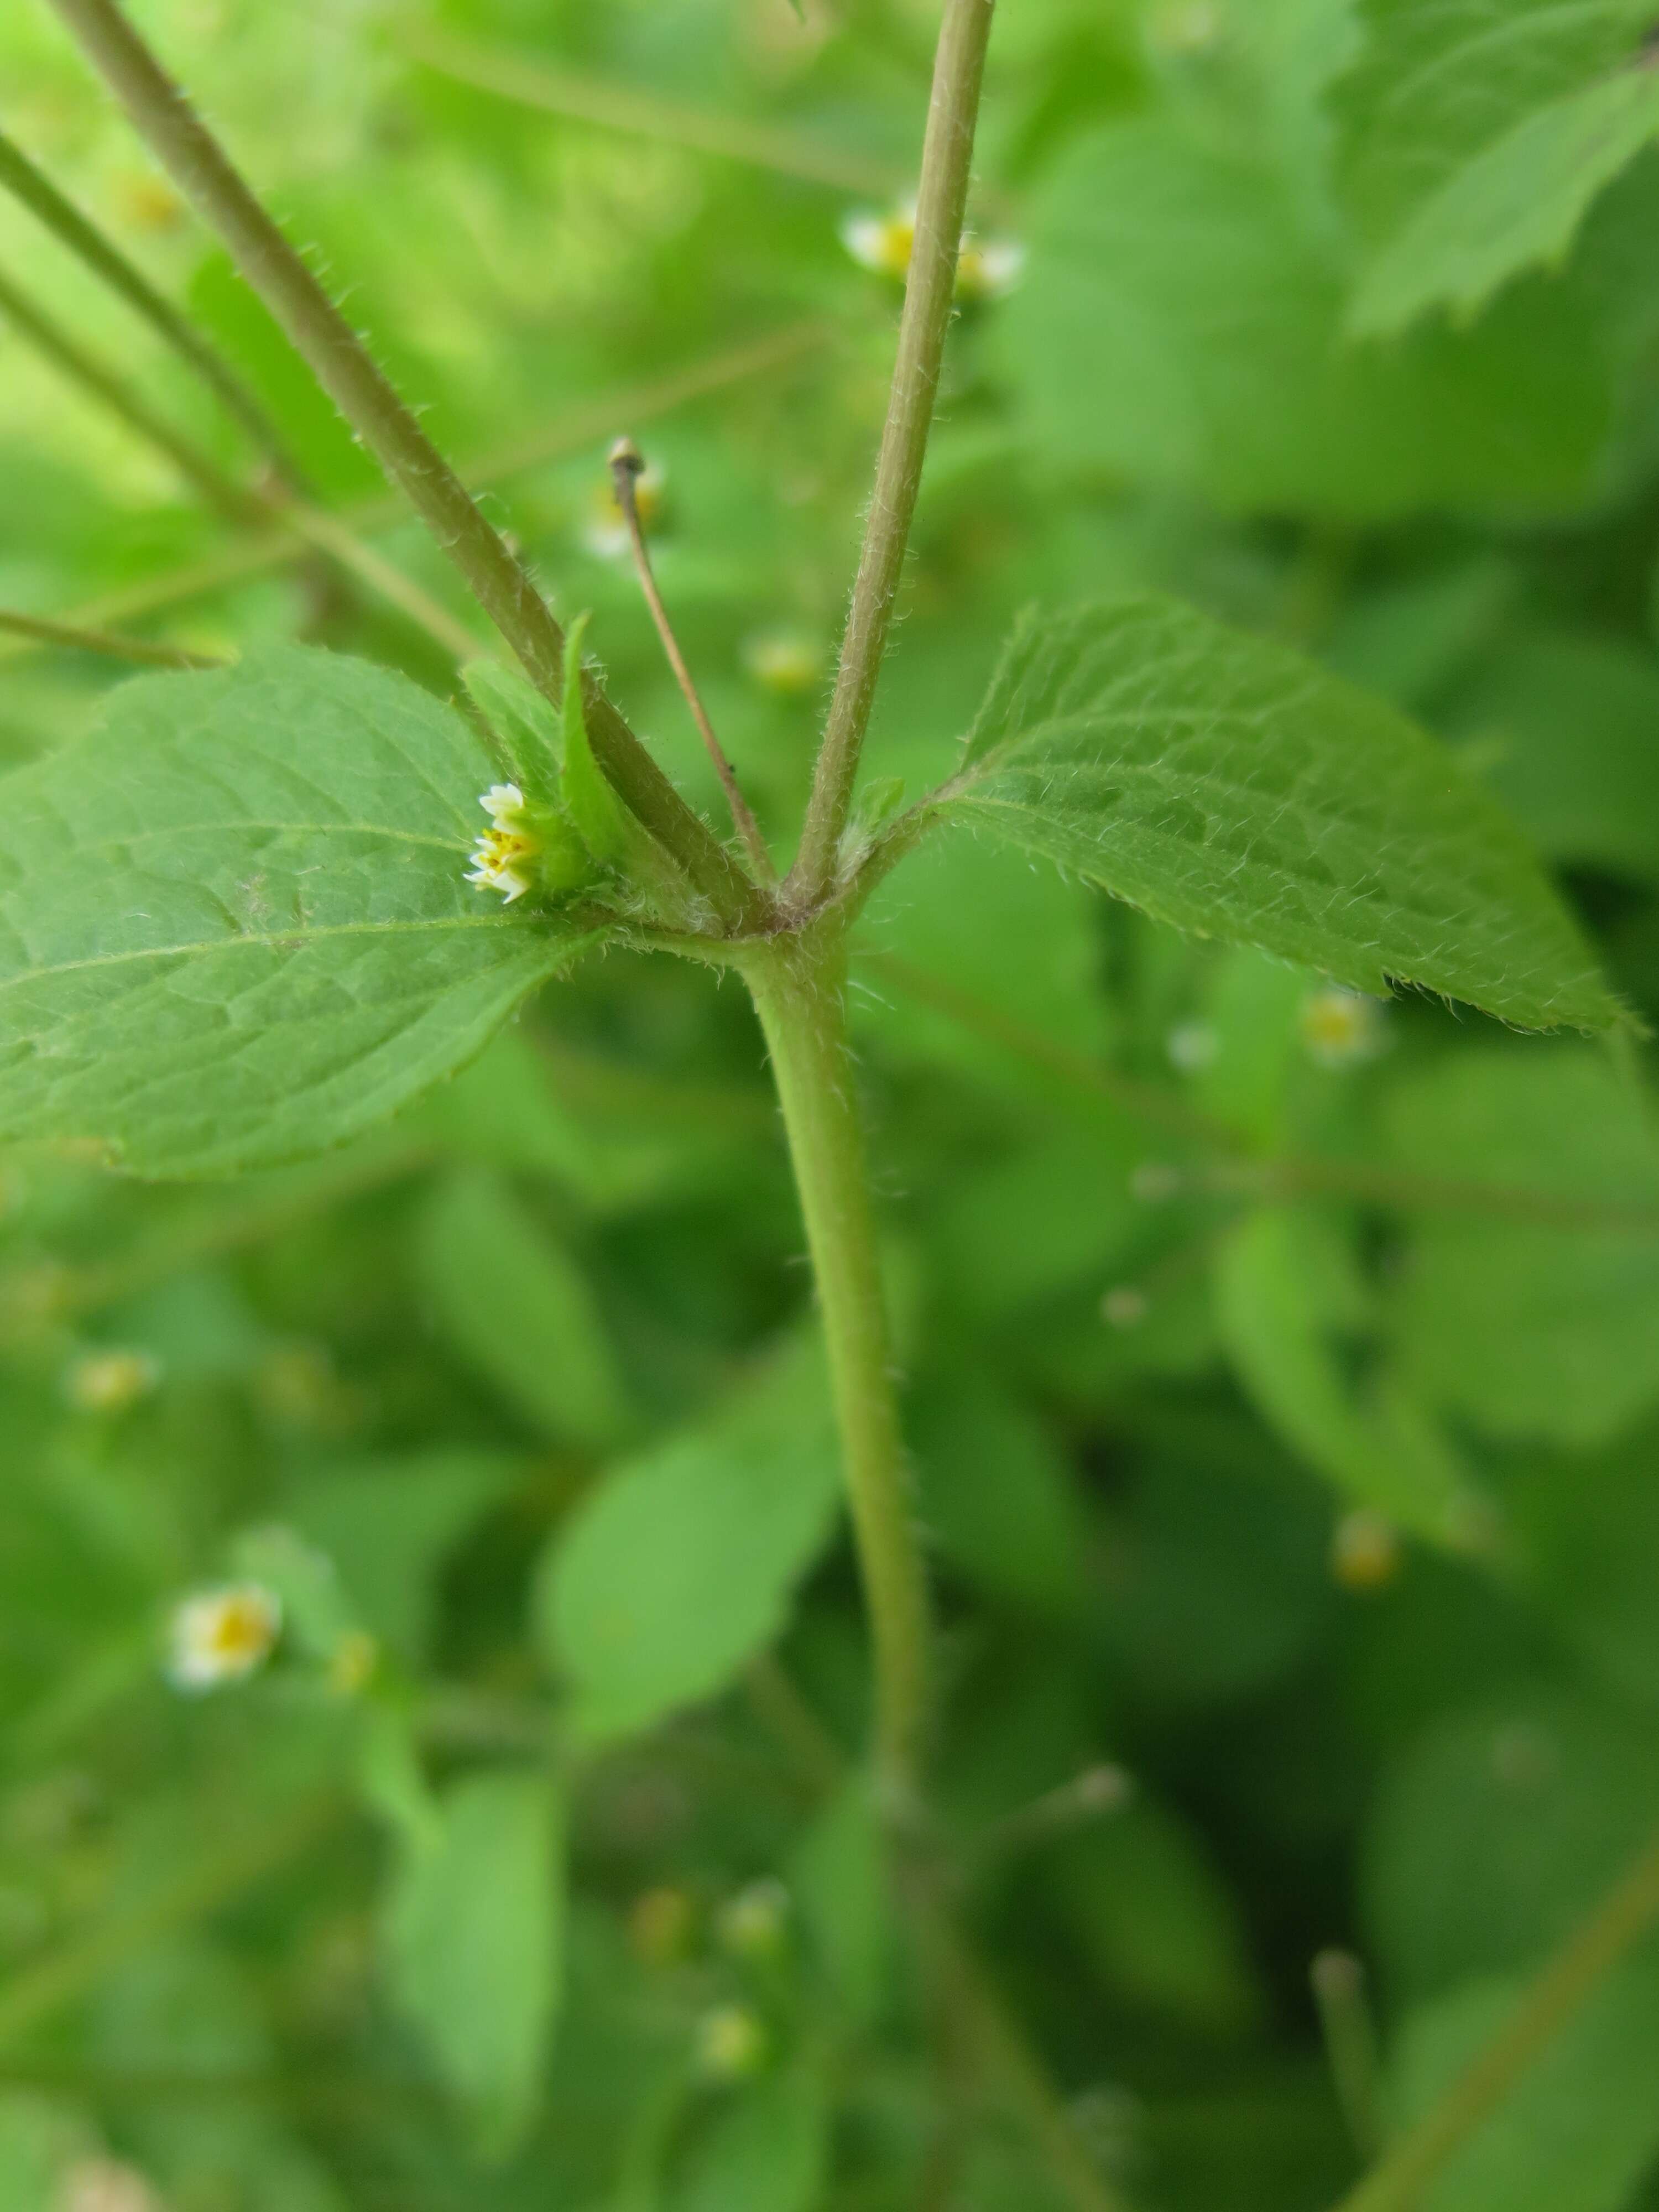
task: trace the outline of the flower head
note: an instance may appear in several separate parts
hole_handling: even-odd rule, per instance
[[[798,696],[813,690],[822,678],[825,659],[821,641],[804,632],[785,629],[757,633],[748,639],[743,647],[744,664],[750,677],[761,689],[782,696]]]
[[[781,1883],[770,1879],[755,1881],[727,1900],[720,1913],[716,1928],[721,1945],[734,1956],[761,1960],[776,1957],[786,1942],[790,1910],[790,1896]]]
[[[516,784],[497,784],[480,796],[479,803],[491,819],[492,827],[479,836],[471,856],[473,866],[465,879],[481,888],[498,890],[509,904],[532,889],[536,878],[535,863],[542,848],[540,839],[526,817],[524,795]]]
[[[729,2083],[754,2075],[764,2065],[770,2043],[764,2024],[754,2011],[742,2005],[725,2005],[708,2011],[697,2023],[696,2053],[700,2070],[708,2080]]]
[[[1302,1002],[1298,1018],[1303,1043],[1310,1058],[1324,1067],[1337,1069],[1359,1064],[1376,1057],[1386,1046],[1383,1011],[1377,1000],[1339,987],[1328,987],[1310,993]]]
[[[907,279],[915,246],[917,208],[914,198],[898,204],[884,214],[860,213],[848,216],[841,226],[841,240],[852,258],[863,267],[901,283]],[[1005,296],[1018,281],[1025,259],[1024,246],[1012,240],[981,240],[971,230],[963,232],[960,246],[955,286],[957,298],[964,303],[982,303]]]
[[[1385,1587],[1398,1577],[1402,1561],[1401,1541],[1394,1523],[1375,1509],[1359,1508],[1346,1513],[1337,1523],[1332,1535],[1330,1559],[1333,1576],[1341,1587],[1356,1593],[1368,1593]]]
[[[171,1623],[168,1674],[176,1688],[202,1692],[246,1678],[264,1663],[275,1646],[282,1625],[282,1607],[275,1593],[260,1583],[220,1585],[194,1593],[176,1607]]]
[[[160,1365],[151,1355],[137,1350],[113,1348],[84,1353],[71,1363],[64,1377],[64,1392],[69,1402],[78,1412],[110,1415],[125,1411],[152,1392],[160,1379]]]

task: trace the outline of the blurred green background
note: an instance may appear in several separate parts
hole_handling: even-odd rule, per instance
[[[612,952],[545,994],[471,1071],[347,1152],[229,1187],[145,1187],[44,1148],[0,1156],[0,2206],[4,2212],[1036,2211],[1066,2202],[1031,2136],[929,2022],[872,1875],[867,1810],[847,1781],[868,1702],[858,1593],[809,1371],[802,1240],[753,1018],[705,973]],[[1445,2081],[1659,1820],[1659,1157],[1643,1080],[1587,1044],[1525,1038],[1424,999],[1359,1002],[1264,958],[1200,944],[969,839],[926,849],[883,889],[860,933],[857,1017],[917,1479],[945,1632],[939,1800],[970,1925],[1104,2179],[1147,2212],[1316,2212]],[[963,299],[870,764],[917,793],[946,770],[1018,609],[1151,585],[1294,644],[1419,715],[1512,807],[1638,1010],[1659,1015],[1659,155],[1638,153],[1553,257],[1467,314],[1371,338],[1344,333],[1358,283],[1451,142],[1478,141],[1495,64],[1422,64],[1405,0],[1008,0],[993,42],[973,222],[1025,255],[1018,283]],[[603,454],[630,431],[661,475],[652,536],[660,580],[718,727],[763,821],[785,836],[803,800],[884,402],[899,292],[842,234],[911,189],[938,10],[933,0],[145,0],[140,20],[568,617],[587,608],[617,696],[688,792],[718,796],[617,547]],[[0,317],[0,605],[212,653],[295,637],[392,664],[453,696],[454,655],[361,579],[283,538],[232,530],[158,453]],[[325,504],[483,640],[478,617],[34,0],[0,18],[0,124],[235,361]],[[1659,2204],[1659,1957],[1637,1948],[1428,2198],[1434,2212],[1624,2212]],[[250,455],[177,361],[15,205],[0,202],[0,270],[234,475]],[[118,663],[0,637],[0,759],[21,764],[88,726]],[[247,1679],[189,1696],[167,1674],[180,1604],[234,1580],[280,1593],[282,1639]],[[1331,1946],[1364,1960],[1383,2057],[1334,2077],[1309,1977]],[[568,1912],[545,1884],[547,1808],[510,1792],[587,1712],[568,1813]],[[1534,68],[1538,100],[1595,76],[1640,11],[1582,9]],[[1493,52],[1540,9],[1492,0]],[[781,1462],[796,1480],[787,1527],[764,1480]]]

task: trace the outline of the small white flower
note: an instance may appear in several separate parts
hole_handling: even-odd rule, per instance
[[[770,2043],[764,2025],[754,2011],[740,2004],[716,2008],[704,2014],[696,2026],[696,2055],[700,2069],[708,2080],[729,2083],[756,2075],[765,2063]]]
[[[589,512],[579,534],[584,548],[595,557],[609,561],[627,561],[631,552],[631,536],[615,495],[614,484],[608,473],[603,483],[597,484],[590,499]],[[635,503],[643,533],[648,537],[662,517],[666,498],[666,471],[654,460],[633,477]]]
[[[762,1960],[777,1955],[785,1941],[790,1912],[790,1896],[781,1882],[769,1879],[754,1882],[727,1900],[717,1919],[717,1933],[723,1948],[736,1956]]]
[[[1202,1020],[1195,1019],[1182,1022],[1171,1029],[1165,1038],[1165,1051],[1171,1064],[1180,1073],[1197,1073],[1209,1067],[1217,1059],[1220,1047],[1220,1038],[1213,1025]]]
[[[178,1606],[172,1618],[167,1673],[175,1687],[187,1692],[204,1692],[247,1677],[268,1659],[282,1628],[282,1607],[276,1593],[261,1584],[250,1583],[217,1586],[194,1593]]]
[[[898,204],[885,214],[856,213],[844,219],[839,233],[848,254],[861,266],[901,283],[907,278],[914,251],[917,209],[914,198]],[[981,240],[969,229],[962,236],[956,279],[956,295],[965,302],[981,303],[1005,296],[1017,283],[1024,266],[1025,249],[1019,242],[1006,239]]]
[[[534,862],[542,845],[524,814],[524,794],[515,784],[495,784],[478,799],[494,826],[479,836],[470,857],[473,864],[465,880],[480,888],[495,890],[509,904],[534,887]]]
[[[1337,1070],[1375,1059],[1387,1046],[1383,1006],[1376,1000],[1342,988],[1330,987],[1310,992],[1302,1001],[1298,1018],[1303,1045],[1311,1059],[1322,1066]]]

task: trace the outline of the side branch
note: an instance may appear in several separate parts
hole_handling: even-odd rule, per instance
[[[325,389],[422,518],[540,690],[555,702],[561,697],[564,638],[528,570],[478,509],[456,473],[434,447],[344,318],[112,0],[52,0],[52,4],[181,191],[225,241],[241,274],[268,306]],[[638,817],[672,854],[729,927],[758,921],[760,897],[736,861],[678,793],[613,706],[596,689],[588,703],[589,731],[605,771]]]
[[[925,138],[913,249],[892,385],[865,536],[830,713],[792,887],[809,903],[823,896],[833,876],[890,626],[935,407],[967,203],[975,131],[994,0],[946,0]]]

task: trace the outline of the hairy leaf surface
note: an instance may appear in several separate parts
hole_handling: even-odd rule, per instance
[[[1232,630],[1176,602],[1149,595],[1025,619],[1017,630],[967,745],[965,772],[941,797],[949,814],[1043,854],[1183,931],[1248,944],[1367,992],[1382,992],[1390,978],[1467,1001],[1520,1026],[1608,1029],[1622,1019],[1582,939],[1512,823],[1435,743],[1395,713],[1273,643]]]
[[[501,906],[462,880],[489,762],[462,720],[404,678],[326,653],[284,647],[222,674],[151,677],[120,688],[91,735],[6,779],[0,813],[0,1132],[13,1137],[94,1139],[125,1167],[152,1175],[218,1175],[284,1160],[343,1142],[472,1056],[520,999],[597,940]]]

